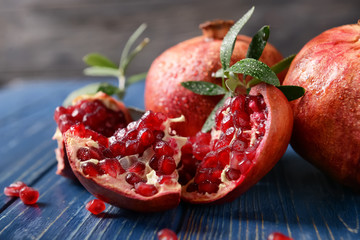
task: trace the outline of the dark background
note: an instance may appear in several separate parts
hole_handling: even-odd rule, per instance
[[[262,25],[270,25],[271,29],[270,42],[274,45],[286,56],[298,52],[306,42],[326,29],[345,24],[356,23],[360,17],[360,0],[305,0],[301,1],[279,0],[272,1],[268,0],[197,0],[193,1],[187,0],[179,1],[169,0],[0,0],[0,86],[10,82],[35,80],[40,79],[78,78],[83,76],[82,71],[85,65],[82,61],[83,56],[91,52],[99,52],[118,62],[121,51],[126,41],[133,31],[143,22],[147,23],[148,27],[143,37],[149,37],[151,42],[132,64],[128,74],[146,71],[154,58],[167,48],[181,41],[202,34],[197,25],[207,20],[216,19],[229,19],[238,20],[252,5],[256,7],[254,14],[241,33],[252,36]]]

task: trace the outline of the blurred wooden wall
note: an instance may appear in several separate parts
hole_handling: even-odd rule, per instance
[[[326,29],[344,24],[355,23],[360,17],[360,1],[356,0],[309,0],[297,1],[277,0],[273,1],[265,0],[221,0],[185,0],[181,1],[161,0],[32,0],[0,0],[0,85],[15,79],[46,79],[78,77],[82,77],[82,70],[85,66],[82,61],[82,57],[89,52],[99,52],[106,55],[117,62],[125,42],[132,32],[143,22],[148,23],[148,28],[143,36],[151,39],[150,43],[134,62],[130,69],[130,73],[146,71],[154,58],[167,48],[179,42],[197,35],[201,34],[198,25],[204,21],[218,18],[238,20],[252,5],[256,6],[255,13],[242,32],[251,36],[262,26],[268,24],[271,28],[270,42],[276,46],[284,55],[295,53],[310,39]]]

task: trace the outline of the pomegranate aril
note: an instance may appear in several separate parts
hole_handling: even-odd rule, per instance
[[[258,100],[256,96],[251,96],[249,97],[249,101],[248,105],[250,109],[254,112],[262,111],[261,110],[261,106],[258,105]]]
[[[173,149],[167,142],[163,141],[157,141],[153,148],[155,153],[159,156],[166,155],[166,156],[170,156],[174,155],[174,151]]]
[[[143,153],[144,149],[143,146],[141,146],[138,140],[127,140],[125,144],[125,154],[123,155],[131,155]]]
[[[247,113],[242,111],[237,110],[233,112],[234,127],[241,128],[249,126],[250,122],[250,118],[248,114]]]
[[[96,199],[89,201],[86,205],[86,209],[91,212],[91,213],[96,215],[101,213],[106,209],[106,205],[105,204],[102,200]]]
[[[77,158],[81,160],[79,161],[85,161],[91,159],[95,159],[99,160],[103,158],[103,156],[100,150],[96,148],[92,147],[81,147],[83,148],[79,148],[77,152]]]
[[[137,129],[132,129],[130,130],[126,133],[125,138],[128,140],[133,140],[137,139],[138,131]]]
[[[200,131],[200,132],[197,133],[195,137],[196,141],[196,143],[201,144],[206,144],[208,145],[210,143],[211,139],[211,134],[209,133],[204,133]]]
[[[141,195],[147,197],[153,196],[154,195],[158,192],[157,188],[153,185],[151,184],[147,184],[143,182],[140,182],[135,184],[135,191]]]
[[[126,149],[125,142],[122,142],[118,141],[120,142],[115,142],[110,145],[109,150],[116,156],[124,156],[126,152]]]
[[[198,191],[201,193],[215,193],[217,192],[219,188],[218,184],[212,182],[208,180],[207,180],[199,184],[198,185]]]
[[[140,177],[140,176],[135,173],[128,173],[126,176],[125,181],[126,179],[126,182],[132,185],[136,185],[134,184],[141,182],[145,182],[145,180]]]
[[[237,139],[232,143],[231,147],[232,151],[243,152],[247,147],[247,143],[241,140]]]
[[[239,170],[231,168],[230,168],[226,170],[225,174],[228,180],[236,180],[240,178],[241,174],[241,172]]]
[[[201,160],[202,160],[205,156],[210,150],[210,146],[208,145],[199,144],[195,144],[193,147],[193,154],[196,159]]]
[[[158,169],[161,174],[168,175],[172,174],[175,170],[176,168],[176,164],[174,158],[170,156],[161,156],[158,162]]]
[[[4,194],[7,196],[19,197],[19,193],[22,188],[27,186],[26,184],[20,181],[16,181],[18,182],[15,182],[11,184],[7,187],[4,188]]]
[[[187,192],[193,192],[198,191],[198,185],[196,183],[192,183],[188,185],[186,189]]]
[[[145,164],[141,162],[137,162],[131,166],[126,170],[129,172],[139,173],[142,172],[145,168]]]
[[[140,142],[143,146],[148,146],[154,143],[155,137],[152,131],[148,128],[143,128],[145,129],[141,129],[138,133],[138,135],[137,137]]]
[[[172,180],[174,179],[170,176],[166,175],[162,175],[158,178],[158,182],[161,184],[172,184],[177,180]]]
[[[29,205],[35,204],[37,201],[39,197],[39,193],[36,189],[26,186],[20,189],[19,196],[23,203]]]
[[[92,162],[85,162],[81,164],[81,168],[83,172],[84,175],[92,177],[96,177],[96,176],[104,174],[104,171],[96,164]]]
[[[244,95],[240,95],[238,96],[237,96],[233,98],[232,99],[230,105],[230,110],[231,112],[235,112],[237,110],[244,111],[245,109],[245,97]]]
[[[160,130],[156,130],[152,133],[154,134],[154,138],[158,140],[161,140],[165,135],[166,134],[162,131]]]
[[[166,228],[161,230],[157,233],[158,240],[176,240],[178,239],[176,233],[171,230]]]
[[[202,162],[201,163],[201,168],[216,168],[218,165],[218,157],[216,153],[217,152],[209,152],[204,158]]]
[[[232,127],[233,127],[233,119],[231,114],[230,113],[226,113],[228,114],[225,114],[221,122],[220,126],[220,130],[224,132],[228,129]]]
[[[103,172],[109,175],[114,178],[115,178],[119,175],[125,172],[125,171],[120,164],[117,159],[104,159],[99,162],[100,170],[101,168]]]
[[[231,152],[229,147],[224,147],[226,148],[219,149],[217,152],[218,160],[222,168],[224,168],[227,164],[228,166],[229,162],[230,152]]]

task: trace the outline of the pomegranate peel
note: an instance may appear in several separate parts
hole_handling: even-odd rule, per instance
[[[152,157],[157,157],[155,145],[162,141],[165,149],[171,149],[168,153],[170,159],[173,159],[175,165],[178,165],[181,153],[180,148],[185,144],[186,138],[174,136],[169,126],[171,122],[182,121],[183,117],[173,119],[169,119],[162,114],[146,112],[140,120],[130,123],[126,129],[119,129],[112,137],[107,138],[91,130],[87,129],[81,124],[73,126],[64,134],[65,144],[68,155],[70,165],[75,175],[88,191],[98,198],[116,206],[136,211],[147,212],[160,211],[176,207],[179,203],[180,199],[181,186],[177,183],[178,177],[178,173],[173,169],[171,174],[165,170],[166,175],[162,175],[162,171],[157,171],[150,167],[149,162]],[[134,131],[141,132],[141,129],[150,127],[154,134],[153,142],[149,145],[145,146],[138,145],[133,153],[130,147],[124,148],[126,152],[121,152],[122,147],[126,146],[127,142],[136,141],[140,140],[139,132],[135,135],[138,137],[134,140]],[[103,170],[99,167],[102,162],[109,161],[113,159],[113,164],[120,165],[118,175],[110,175],[107,170]],[[95,152],[102,151],[98,159],[90,158],[98,154],[81,154],[88,151],[78,151],[85,148]],[[104,156],[106,152],[112,156]],[[162,181],[164,177],[168,180]],[[157,167],[161,169],[162,165]]]

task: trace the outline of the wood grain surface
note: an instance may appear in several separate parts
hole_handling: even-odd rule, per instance
[[[151,38],[151,43],[133,63],[129,70],[129,74],[146,71],[155,57],[169,47],[181,41],[201,34],[198,25],[205,21],[213,19],[239,19],[252,5],[256,6],[255,14],[241,33],[252,36],[262,25],[270,25],[271,29],[270,41],[286,56],[298,52],[306,42],[326,29],[345,24],[356,23],[359,18],[360,0],[296,0],[292,1],[280,0],[259,0],[255,1],[247,0],[183,0],[179,1],[159,0],[104,0],[100,1],[92,0],[0,0],[0,84],[21,78],[25,78],[29,81],[40,77],[49,79],[60,77],[81,77],[84,65],[81,59],[85,54],[95,51],[105,54],[117,62],[125,42],[132,32],[143,22],[149,24],[144,36]]]
[[[53,117],[54,110],[72,90],[90,82],[87,78],[83,83],[77,79],[64,81],[60,78],[56,81],[30,82],[13,84],[0,90],[0,137],[0,189],[19,179],[40,191],[39,202],[34,206],[26,206],[19,199],[7,197],[0,191],[0,239],[156,239],[156,233],[163,228],[169,228],[175,231],[180,239],[196,240],[201,239],[266,239],[271,232],[281,232],[298,240],[328,240],[345,240],[360,239],[359,215],[360,211],[360,196],[339,185],[328,178],[301,158],[289,147],[286,153],[272,171],[247,192],[231,203],[213,206],[193,205],[182,203],[175,209],[160,213],[140,214],[107,205],[106,211],[98,217],[85,210],[85,204],[94,197],[79,184],[55,174],[56,164],[54,150],[56,143],[51,139],[56,127]],[[141,82],[130,87],[124,101],[127,105],[143,108],[142,93],[145,85]]]

